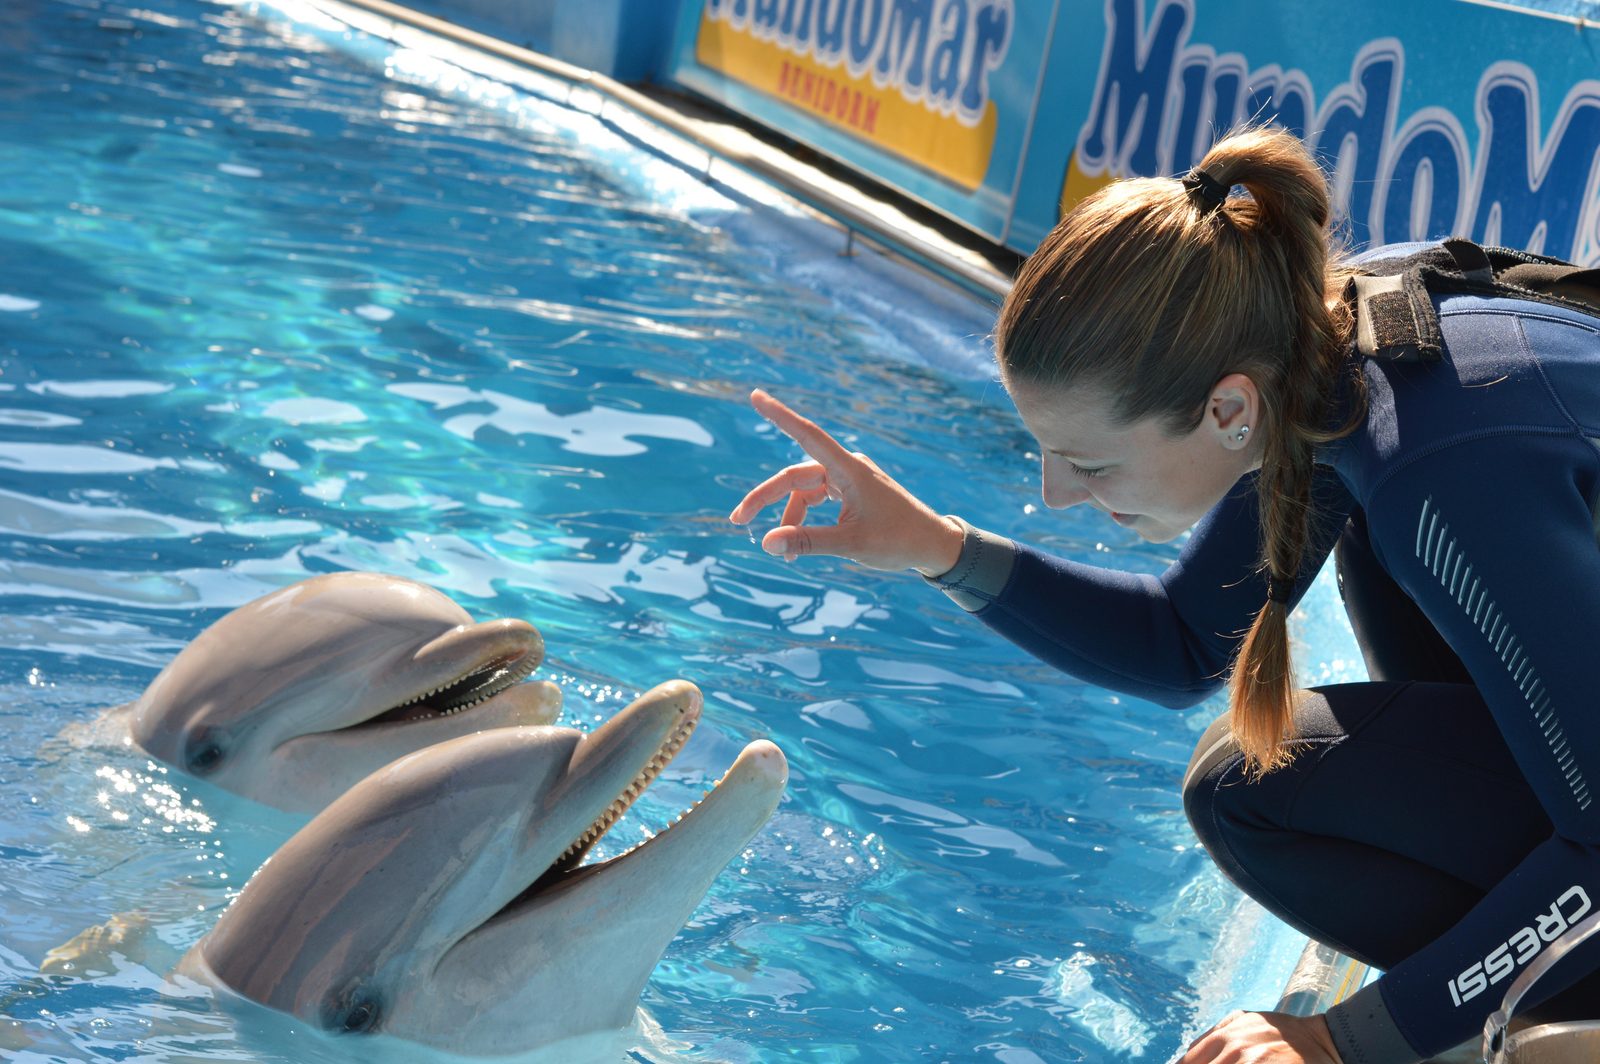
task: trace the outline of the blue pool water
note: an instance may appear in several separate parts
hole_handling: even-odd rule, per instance
[[[1184,825],[1176,790],[1193,742],[1221,704],[1179,715],[1057,675],[985,631],[916,580],[820,559],[785,566],[724,520],[743,490],[797,456],[744,402],[757,385],[810,411],[938,507],[1077,558],[1155,572],[1173,556],[1087,514],[1041,511],[1031,445],[987,367],[991,309],[869,252],[843,260],[833,231],[786,208],[703,186],[608,128],[535,100],[477,106],[485,87],[414,52],[389,54],[390,81],[370,65],[382,45],[201,0],[14,0],[0,9],[0,701],[0,1054],[23,1059],[360,1059],[357,1048],[301,1044],[289,1023],[244,1022],[163,996],[159,963],[132,963],[97,981],[38,978],[43,952],[115,911],[143,910],[173,953],[190,945],[295,823],[116,750],[68,748],[54,738],[62,726],[134,697],[178,649],[229,608],[308,574],[355,567],[398,573],[443,588],[478,617],[521,616],[541,627],[569,722],[588,729],[642,689],[684,675],[706,692],[706,720],[684,753],[600,848],[606,854],[667,823],[756,736],[778,741],[792,764],[787,800],[667,952],[642,1002],[690,1061],[1162,1061],[1234,1005],[1268,1006],[1296,946],[1220,880]],[[1300,620],[1306,679],[1338,678],[1354,666],[1325,586]]]

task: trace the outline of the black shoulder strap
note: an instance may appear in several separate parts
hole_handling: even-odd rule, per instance
[[[1376,262],[1351,279],[1345,294],[1356,308],[1355,350],[1365,357],[1404,362],[1431,362],[1443,357],[1433,296],[1449,294],[1473,294],[1516,298],[1563,306],[1600,318],[1600,270],[1586,268],[1545,256],[1498,247],[1483,247],[1466,239],[1454,238],[1409,256]]]
[[[1570,301],[1585,304],[1595,314],[1600,315],[1600,269],[1586,269],[1568,264],[1555,265],[1536,263],[1517,264],[1498,275],[1497,279],[1507,285],[1545,294],[1555,295]]]

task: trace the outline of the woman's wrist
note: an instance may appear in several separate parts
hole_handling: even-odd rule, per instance
[[[908,567],[925,577],[936,577],[948,572],[954,567],[960,558],[965,537],[965,530],[959,522],[948,516],[935,516],[935,523],[925,559]]]
[[[1329,1054],[1334,1061],[1343,1064],[1343,1059],[1333,1038],[1328,1024],[1326,1015],[1320,1013],[1311,1015],[1314,1036],[1325,1052]]]

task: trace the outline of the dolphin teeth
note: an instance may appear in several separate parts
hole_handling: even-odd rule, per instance
[[[598,819],[561,853],[551,867],[578,861],[586,849],[612,826],[654,780],[683,747],[694,730],[696,722],[691,720],[678,726],[666,739],[640,772],[608,806]],[[684,814],[680,814],[673,822],[681,820]]]
[[[366,723],[413,722],[457,714],[480,704],[526,678],[539,664],[539,654],[524,652],[515,657],[492,661],[468,673],[412,697],[395,708],[369,719]]]

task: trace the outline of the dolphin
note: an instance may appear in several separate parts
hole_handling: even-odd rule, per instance
[[[379,766],[425,746],[486,728],[551,724],[560,712],[561,690],[547,682],[520,683],[543,659],[543,641],[536,629],[522,620],[503,619],[474,624],[467,612],[441,592],[415,581],[369,572],[337,572],[302,580],[243,605],[216,621],[178,654],[135,701],[109,710],[88,728],[68,729],[71,740],[130,743],[156,759],[240,795],[293,813],[311,813],[321,809]]]
[[[393,1036],[463,1055],[520,1053],[629,1026],[650,971],[723,867],[740,852],[779,804],[788,769],[779,747],[762,739],[747,745],[717,785],[670,827],[620,856],[584,865],[581,860],[683,745],[700,717],[701,694],[693,684],[678,679],[648,691],[587,737],[574,729],[536,726],[497,729],[448,740],[383,766],[324,809],[262,865],[209,932],[184,955],[177,972],[216,990],[274,1008],[325,1032]]]

